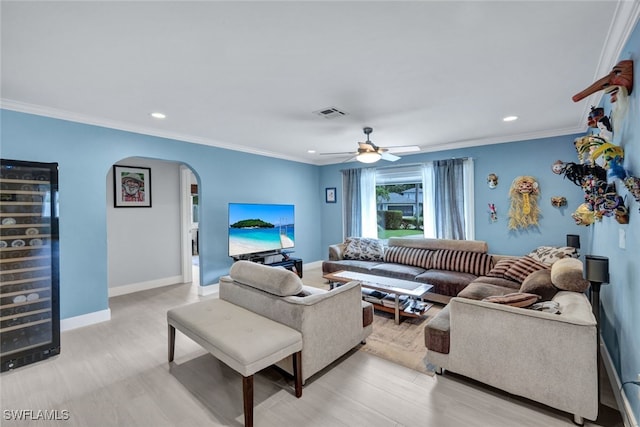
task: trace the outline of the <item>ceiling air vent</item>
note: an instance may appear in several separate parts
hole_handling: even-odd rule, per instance
[[[316,111],[313,112],[313,113],[325,118],[330,119],[345,116],[349,114],[338,109],[334,107],[329,107]]]

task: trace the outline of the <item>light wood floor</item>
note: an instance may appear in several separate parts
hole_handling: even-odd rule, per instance
[[[52,359],[4,373],[0,376],[2,413],[0,422],[1,426],[241,426],[243,422],[241,380],[239,375],[219,362],[183,335],[177,332],[175,364],[167,364],[167,309],[200,299],[191,284],[183,284],[111,298],[110,303],[113,320],[62,333],[62,354]],[[523,399],[516,398],[455,375],[430,376],[394,364],[361,351],[355,350],[308,382],[300,400],[294,397],[290,380],[271,367],[255,376],[255,427],[310,426],[422,426],[445,427],[451,426],[534,427],[572,426],[571,416]],[[64,421],[8,421],[7,410],[42,410],[68,411],[69,419]],[[601,421],[586,426],[619,426],[617,418],[605,415]]]

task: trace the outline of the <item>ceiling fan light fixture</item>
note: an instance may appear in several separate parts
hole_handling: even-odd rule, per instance
[[[381,154],[377,152],[364,152],[362,153],[361,153],[356,156],[356,160],[363,163],[374,163],[381,159]]]

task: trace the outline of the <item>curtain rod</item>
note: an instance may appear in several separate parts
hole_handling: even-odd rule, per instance
[[[473,160],[473,157],[464,156],[466,157],[453,157],[446,159],[441,159],[431,160],[427,162],[415,163],[396,165],[391,164],[387,166],[377,167],[369,167],[375,169],[386,169],[393,168],[397,169],[407,167],[411,167],[422,166],[426,163],[442,160],[446,160],[450,159],[452,160],[456,159],[467,160]],[[349,169],[341,169],[340,172],[344,171]],[[368,167],[357,168],[359,169],[363,169]],[[350,168],[351,170],[355,168]]]

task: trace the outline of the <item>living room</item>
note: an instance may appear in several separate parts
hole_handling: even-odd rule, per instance
[[[342,169],[363,166],[358,163],[317,164],[261,154],[261,149],[243,150],[228,146],[212,146],[171,137],[171,133],[132,127],[128,129],[95,120],[83,111],[65,112],[53,105],[37,105],[27,97],[2,99],[2,158],[59,163],[60,181],[60,303],[63,332],[90,325],[108,328],[114,321],[109,296],[110,288],[138,283],[161,282],[181,275],[179,247],[178,186],[181,165],[192,169],[198,180],[201,290],[203,294],[229,272],[232,262],[227,253],[227,203],[238,202],[296,204],[296,253],[306,264],[326,259],[328,245],[343,241]],[[602,342],[615,374],[614,380],[628,400],[628,415],[640,419],[640,403],[636,386],[627,381],[637,381],[640,370],[640,336],[635,325],[640,324],[640,295],[636,289],[640,279],[640,267],[637,262],[640,238],[637,201],[619,185],[619,191],[627,196],[630,224],[620,225],[609,217],[588,227],[576,225],[570,215],[583,200],[583,190],[550,170],[554,161],[578,162],[573,140],[586,134],[586,115],[580,115],[581,131],[543,136],[525,137],[476,146],[461,144],[404,156],[392,166],[415,164],[450,158],[472,158],[474,162],[474,204],[475,239],[488,242],[491,253],[523,255],[539,245],[564,245],[567,233],[581,235],[581,253],[607,256],[610,261],[610,283],[601,288]],[[508,231],[509,185],[517,175],[535,175],[540,186],[542,215],[538,229],[525,232]],[[118,209],[113,207],[113,165],[143,166],[152,169],[153,201],[152,209]],[[640,170],[637,114],[639,102],[638,91],[632,91],[626,123],[615,139],[626,151],[624,167],[638,177]],[[606,66],[608,70],[620,60],[639,57],[640,51],[640,29],[631,27],[622,39],[623,44]],[[175,213],[170,233],[147,217],[166,209]],[[569,93],[576,93],[603,75],[590,71],[586,81],[571,82]],[[128,258],[131,265],[112,265],[115,247],[131,251]],[[568,206],[561,210],[550,205],[551,196],[566,196]],[[337,203],[325,203],[326,188],[337,188]],[[374,126],[373,141],[385,141],[384,132],[373,123],[362,123]],[[491,190],[486,181],[490,172],[499,176],[499,185]],[[498,222],[491,222],[488,203],[497,206]],[[10,8],[3,2],[3,21],[12,19]],[[355,148],[355,139],[346,142],[344,149]],[[255,124],[254,135],[260,139],[260,126]],[[10,85],[3,75],[3,94]],[[586,44],[590,34],[586,30],[581,42]],[[562,70],[562,76],[571,76],[573,70]],[[3,24],[3,52],[7,38]],[[607,96],[601,102],[610,110]],[[119,229],[128,222],[130,230]],[[121,216],[115,224],[113,215]],[[145,227],[150,221],[155,228]]]

